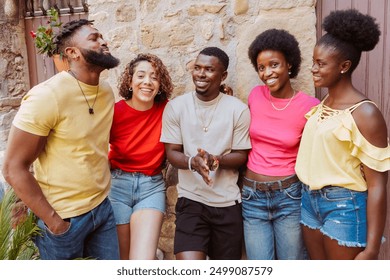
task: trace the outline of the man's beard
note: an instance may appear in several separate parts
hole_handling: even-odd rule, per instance
[[[110,69],[115,67],[119,65],[120,61],[119,59],[115,57],[110,54],[106,54],[102,52],[98,52],[90,50],[82,49],[80,49],[81,52],[85,59],[87,63],[101,67],[105,69]]]

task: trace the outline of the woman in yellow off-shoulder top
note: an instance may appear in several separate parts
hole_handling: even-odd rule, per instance
[[[362,51],[370,51],[379,41],[380,31],[375,19],[354,10],[335,11],[325,18],[323,26],[327,32],[317,43],[314,50],[312,71],[315,87],[328,87],[328,94],[323,101],[306,115],[308,119],[304,130],[296,163],[296,172],[299,178],[304,184],[302,202],[301,222],[303,226],[304,241],[311,259],[374,259],[378,257],[386,220],[386,187],[390,165],[390,148],[388,142],[387,128],[382,114],[375,104],[353,86],[351,75],[359,62]]]

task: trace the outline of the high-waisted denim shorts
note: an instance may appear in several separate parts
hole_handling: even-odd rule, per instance
[[[133,212],[143,209],[154,209],[163,213],[165,213],[166,204],[165,203],[165,183],[162,174],[160,174],[153,176],[148,176],[141,173],[135,173],[125,172],[119,169],[116,169],[111,171],[112,182],[109,196],[114,212],[117,225],[122,224],[129,224],[131,216]]]
[[[325,235],[332,239],[337,240],[339,245],[350,247],[365,247],[367,243],[367,191],[363,192],[359,192],[336,186],[328,186],[318,190],[310,190],[308,186],[303,184],[302,196],[301,223],[306,226],[312,229],[319,229]]]

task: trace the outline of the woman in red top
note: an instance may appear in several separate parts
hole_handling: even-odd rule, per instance
[[[150,54],[140,54],[127,65],[120,79],[119,94],[124,98],[115,104],[113,123],[111,127],[109,160],[111,165],[112,185],[109,197],[112,203],[116,220],[121,259],[155,259],[159,235],[165,210],[165,185],[161,171],[165,162],[165,155],[164,146],[160,141],[163,111],[173,89],[173,85],[169,74],[165,66],[157,56]]]

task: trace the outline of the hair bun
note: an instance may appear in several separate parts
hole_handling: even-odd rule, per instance
[[[324,19],[323,26],[324,30],[329,34],[355,46],[359,51],[368,51],[373,49],[379,41],[379,38],[381,33],[379,27],[374,18],[368,15],[365,15],[354,9],[344,10],[333,11]]]

